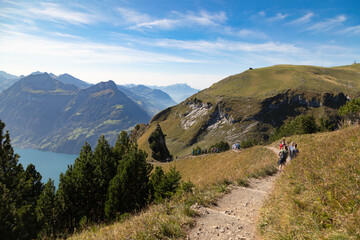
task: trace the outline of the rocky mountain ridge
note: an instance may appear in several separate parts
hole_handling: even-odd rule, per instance
[[[195,146],[206,148],[220,141],[227,141],[229,144],[246,141],[263,142],[268,140],[276,128],[300,115],[312,115],[319,120],[323,118],[335,122],[339,120],[338,113],[338,108],[352,98],[360,95],[360,67],[357,65],[332,68],[326,68],[310,66],[289,66],[280,65],[267,68],[250,70],[231,76],[192,96],[182,103],[162,111],[152,118],[148,131],[152,131],[152,125],[159,124],[164,132],[170,153],[176,156],[188,155]],[[139,146],[147,148],[145,141],[148,136],[147,131],[138,140]]]

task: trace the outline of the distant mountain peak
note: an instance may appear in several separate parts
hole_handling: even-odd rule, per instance
[[[91,86],[92,85],[79,79],[67,73],[65,73],[60,75],[56,78],[56,79],[66,84],[71,84],[76,86],[82,89],[87,88]]]
[[[44,72],[36,71],[34,73],[33,71],[30,75],[29,73],[29,76],[36,75],[44,74]],[[46,73],[46,72],[45,71],[45,73]]]
[[[109,81],[103,82],[101,82],[93,86],[93,88],[96,88],[100,90],[111,89],[117,91],[118,91],[118,89],[114,81],[110,80]]]

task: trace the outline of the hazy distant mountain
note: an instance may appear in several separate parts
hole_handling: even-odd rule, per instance
[[[121,130],[126,130],[138,123],[145,123],[150,120],[150,116],[137,104],[120,91],[112,81],[100,83],[85,89],[80,89],[72,84],[65,84],[53,78],[48,73],[30,75],[20,80],[7,89],[0,94],[0,119],[6,123],[11,135],[12,141],[16,147],[33,148],[58,152],[78,154],[85,141],[89,142],[94,147],[97,140],[102,134],[113,144]]]
[[[86,88],[91,86],[92,85],[88,83],[81,80],[66,73],[64,74],[62,74],[55,78],[58,80],[66,84],[72,84],[78,87],[79,88]]]
[[[153,116],[159,112],[171,106],[176,105],[176,102],[166,93],[158,89],[152,89],[143,85],[135,85],[118,85],[118,88],[133,100],[143,107],[149,114],[151,116]]]
[[[12,75],[7,73],[3,71],[0,71],[0,92],[6,89],[16,82],[19,78],[18,76]]]
[[[200,91],[201,90],[195,89],[186,84],[173,84],[175,85],[163,86],[147,86],[153,89],[159,89],[165,92],[169,95],[170,95],[172,99],[173,99],[178,103],[182,102],[183,101],[187,98]]]

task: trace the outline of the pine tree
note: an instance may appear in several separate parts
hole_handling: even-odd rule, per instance
[[[91,222],[95,221],[97,218],[95,214],[96,212],[96,202],[95,195],[97,186],[96,186],[94,181],[95,177],[95,164],[91,147],[86,141],[80,152],[79,157],[75,160],[74,167],[74,177],[77,184],[76,188],[79,194],[79,205],[81,209],[79,213],[83,219],[85,216],[87,220]]]
[[[122,156],[118,163],[117,173],[115,177],[111,180],[108,192],[108,198],[105,209],[106,215],[109,220],[113,219],[117,214],[121,214],[126,212],[130,212],[134,210],[139,209],[145,205],[147,201],[149,193],[149,175],[152,169],[152,165],[146,162],[147,154],[139,149],[136,144],[131,144],[128,148],[127,153]]]
[[[49,179],[47,183],[45,184],[44,189],[39,197],[37,203],[36,212],[38,220],[42,227],[42,235],[39,237],[45,237],[47,236],[54,237],[56,233],[57,221],[59,204],[57,201],[55,187],[53,180]]]
[[[108,189],[110,182],[116,174],[116,161],[114,158],[113,151],[105,137],[101,136],[94,151],[94,158],[95,168],[94,173],[95,171],[95,176],[94,180],[96,188],[95,196],[96,206],[96,216],[100,219],[98,220],[103,220],[105,216],[105,203],[107,199]]]
[[[36,215],[34,210],[36,206],[37,199],[42,190],[43,186],[41,182],[41,175],[36,171],[34,166],[30,164],[25,172],[22,165],[18,163],[19,159],[19,155],[15,154],[11,144],[8,130],[4,135],[5,124],[0,121],[0,229],[1,237],[5,239],[33,239],[38,235],[39,227]]]

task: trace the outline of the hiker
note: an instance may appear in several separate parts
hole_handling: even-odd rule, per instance
[[[285,147],[286,145],[286,139],[283,139],[280,143],[280,151],[284,145]]]
[[[299,150],[297,148],[297,144],[293,142],[292,143],[289,147],[289,164],[291,160],[296,157],[299,152]]]
[[[293,151],[295,143],[293,142],[291,142],[289,146],[289,159],[288,163],[290,164],[291,161],[293,157]]]
[[[283,171],[284,166],[286,162],[286,160],[288,156],[288,147],[285,145],[283,145],[281,150],[280,150],[278,154],[279,156],[279,162],[278,160],[279,167],[278,169],[280,172]]]

